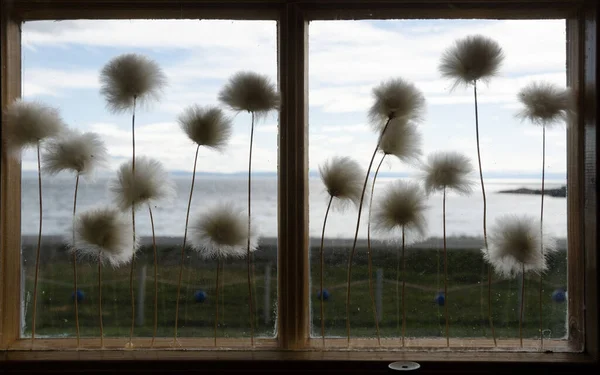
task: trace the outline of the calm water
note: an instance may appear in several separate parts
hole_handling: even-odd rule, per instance
[[[64,176],[44,177],[43,184],[44,212],[43,233],[48,235],[67,234],[70,227],[73,199],[74,177]],[[485,182],[488,199],[488,223],[492,224],[497,216],[509,213],[539,216],[540,195],[497,194],[501,190],[524,187],[539,188],[539,181],[530,180],[490,179]],[[228,200],[237,202],[241,207],[245,207],[247,190],[245,177],[212,177],[197,176],[192,207],[192,215],[201,213],[218,201]],[[449,195],[447,201],[447,235],[460,235],[477,236],[482,234],[482,203],[480,191],[475,191],[469,196]],[[174,176],[177,196],[169,202],[161,202],[153,208],[157,236],[179,236],[183,234],[187,202],[191,180],[190,176]],[[277,233],[277,185],[275,177],[253,177],[252,208],[253,219],[263,237],[275,237]],[[23,176],[22,197],[22,234],[36,234],[38,229],[38,204],[37,177],[33,175]],[[544,221],[548,232],[558,237],[566,237],[567,230],[566,199],[546,196]],[[320,237],[327,199],[322,183],[318,177],[311,177],[310,182],[310,236]],[[92,182],[81,181],[78,196],[78,212],[100,204],[111,203],[107,187],[108,178],[99,178]],[[343,212],[332,211],[327,223],[326,238],[353,238],[357,215],[356,209],[350,208]],[[442,202],[441,195],[433,195],[428,200],[427,221],[427,236],[442,236]],[[147,211],[140,211],[136,223],[137,233],[148,236],[151,232]],[[390,182],[393,178],[379,178],[376,186],[375,197]],[[547,189],[563,186],[566,181],[546,180]],[[360,237],[366,237],[366,214],[362,216]]]

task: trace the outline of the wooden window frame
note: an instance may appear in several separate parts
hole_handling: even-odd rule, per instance
[[[19,336],[20,322],[20,236],[21,167],[19,162],[7,157],[3,146],[0,167],[0,361],[7,365],[28,366],[20,361],[40,360],[53,362],[47,370],[65,360],[93,361],[97,366],[108,366],[116,360],[147,361],[185,359],[184,363],[199,361],[209,366],[248,368],[250,359],[255,367],[262,362],[267,370],[280,371],[285,365],[274,365],[273,361],[299,361],[301,368],[338,369],[342,370],[381,369],[382,364],[395,360],[413,360],[426,363],[432,371],[448,369],[448,364],[472,363],[471,369],[485,369],[492,361],[508,368],[517,364],[545,363],[548,369],[563,369],[567,366],[592,366],[598,364],[598,265],[597,248],[598,210],[596,196],[597,151],[596,140],[597,111],[594,101],[598,82],[597,51],[598,31],[597,27],[598,7],[595,0],[420,0],[237,0],[177,0],[8,0],[2,2],[1,51],[2,62],[1,79],[2,109],[21,94],[21,22],[36,20],[160,18],[239,19],[264,19],[278,21],[278,73],[283,102],[280,114],[278,194],[279,198],[278,277],[278,294],[277,340],[265,341],[252,350],[232,341],[233,350],[222,351],[205,349],[180,351],[168,349],[166,342],[155,350],[92,350],[76,351],[68,339],[44,340],[45,350],[30,350]],[[422,351],[362,350],[360,343],[351,349],[340,348],[324,351],[311,347],[309,330],[308,193],[308,25],[311,20],[372,18],[521,18],[525,19],[566,18],[568,46],[567,61],[568,82],[577,92],[579,114],[567,129],[568,150],[567,161],[568,185],[568,277],[570,353],[526,353],[450,351],[426,352]],[[190,340],[190,350],[198,340]],[[164,369],[173,371],[174,367],[170,364]],[[322,362],[333,361],[336,366]]]

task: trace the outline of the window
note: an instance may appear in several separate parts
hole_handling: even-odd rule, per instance
[[[20,59],[26,48],[27,22],[61,19],[174,19],[185,18],[257,20],[277,21],[278,86],[283,98],[279,117],[277,163],[277,267],[273,264],[271,278],[277,277],[276,339],[265,347],[258,345],[244,358],[245,351],[219,353],[217,358],[262,359],[302,359],[373,360],[373,348],[380,360],[409,359],[437,362],[452,360],[475,360],[468,350],[457,350],[439,355],[388,347],[380,350],[371,342],[359,338],[371,334],[356,332],[350,351],[343,344],[320,352],[318,336],[310,322],[315,324],[316,290],[309,282],[314,260],[309,258],[309,239],[321,220],[313,218],[312,205],[314,186],[310,185],[309,168],[313,169],[313,85],[311,75],[318,66],[311,58],[310,49],[319,42],[312,39],[312,29],[325,20],[402,19],[566,19],[566,79],[577,92],[579,116],[568,128],[566,145],[567,201],[567,240],[568,334],[564,350],[573,354],[552,353],[550,358],[537,353],[505,353],[483,354],[478,360],[489,361],[515,360],[534,361],[558,360],[582,362],[595,357],[597,353],[596,275],[596,193],[594,188],[596,171],[595,116],[594,94],[597,80],[593,57],[597,53],[596,4],[590,1],[468,2],[433,1],[422,3],[405,1],[395,2],[342,2],[334,1],[312,2],[218,2],[184,1],[177,4],[165,1],[131,1],[119,4],[99,1],[86,1],[84,7],[71,1],[39,2],[26,0],[3,5],[2,41],[2,104],[4,108],[21,94],[28,95],[27,85],[21,85],[21,74],[27,80],[28,58]],[[27,220],[21,198],[26,191],[27,159],[20,163],[8,158],[3,148],[2,158],[1,293],[1,345],[8,350],[8,358],[26,358],[29,342],[19,336],[26,319],[21,315],[20,294],[26,285],[21,280],[26,251],[21,254],[21,234],[27,234],[21,223]],[[72,339],[60,340],[49,338],[40,341],[49,351],[45,358],[66,358],[75,347]],[[139,348],[135,350],[119,352],[156,358],[167,358],[178,355],[175,350],[150,350]],[[211,353],[201,350],[186,353],[190,358],[211,359]],[[330,334],[344,336],[343,310],[340,319]],[[192,339],[186,347],[197,349],[206,348]]]

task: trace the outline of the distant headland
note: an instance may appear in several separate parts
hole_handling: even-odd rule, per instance
[[[518,188],[520,189],[508,190],[498,191],[498,193],[513,194],[541,195],[541,189],[536,189]],[[567,192],[566,185],[559,188],[549,189],[544,189],[544,195],[555,197],[566,197]]]

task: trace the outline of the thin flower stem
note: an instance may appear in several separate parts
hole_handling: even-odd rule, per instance
[[[445,320],[445,324],[446,342],[448,348],[449,346],[449,326],[448,303],[447,285],[448,283],[447,277],[448,271],[447,246],[446,231],[446,187],[444,187],[443,192],[443,243],[444,265],[444,304]]]
[[[158,259],[156,242],[154,221],[153,216],[152,210],[150,204],[148,204],[149,218],[150,216],[152,235],[152,239],[154,259],[154,287],[155,291],[154,300],[154,317],[153,336],[151,342],[151,346],[153,348],[157,332],[158,318]]]
[[[181,256],[179,273],[178,282],[176,304],[175,314],[174,337],[174,345],[177,342],[179,306],[182,278],[184,261],[185,257],[185,247],[186,245],[188,228],[190,212],[191,205],[194,188],[197,163],[198,156],[200,145],[198,145],[195,154],[193,169],[192,179],[186,214],[185,228],[184,233],[183,242],[181,250]],[[191,273],[191,269],[188,273],[188,277]],[[188,284],[189,287],[189,281]]]
[[[133,349],[133,344],[132,340],[135,322],[135,306],[134,283],[135,257],[135,245],[136,241],[135,224],[135,202],[132,202],[131,208],[132,224],[133,248],[133,253],[131,261],[130,274],[130,287],[131,309],[131,323],[128,347]],[[135,148],[135,125],[136,95],[133,98],[132,125],[131,124],[132,133],[132,186],[131,188],[133,192],[135,188],[135,155],[136,157]]]
[[[406,320],[405,297],[405,292],[406,270],[405,245],[405,227],[403,224],[402,229],[402,260],[403,268],[402,275],[403,273],[402,280],[402,346],[405,347],[406,327]]]
[[[36,324],[37,302],[37,296],[38,284],[39,270],[40,256],[42,233],[42,209],[43,205],[42,200],[42,189],[41,166],[40,141],[38,141],[37,144],[38,178],[39,208],[39,228],[37,245],[36,256],[35,272],[34,283],[33,302],[32,323],[32,335],[31,340],[32,350],[34,345]]]
[[[98,260],[98,295],[99,311],[98,309],[99,314],[100,336],[100,340],[101,348],[104,348],[104,340],[103,342],[104,336],[103,325],[102,302],[102,256],[101,254]]]
[[[372,267],[372,259],[371,236],[371,221],[372,205],[375,186],[376,180],[381,166],[384,160],[387,155],[385,153],[381,159],[376,169],[372,183],[372,188],[370,194],[368,216],[367,237],[368,253],[368,262],[369,284],[369,288],[372,307],[373,312],[374,316],[378,346],[381,346],[379,325],[378,318],[378,313],[376,307],[373,284]]]
[[[396,299],[396,305],[397,331],[400,335],[401,334],[400,323],[400,312],[401,314],[400,305],[400,267],[401,251],[397,251],[396,262],[396,281],[395,285]]]
[[[216,281],[215,302],[215,313],[214,334],[214,345],[216,348],[217,344],[217,334],[219,318],[219,278],[221,266],[221,262],[222,262],[220,258],[218,258],[217,263]]]
[[[543,238],[543,226],[544,204],[545,178],[545,166],[546,134],[546,130],[545,126],[542,126],[542,137],[543,141],[542,154],[542,173],[541,196],[540,221],[541,247],[541,252],[542,256],[544,255]],[[543,274],[544,273],[540,272],[539,291],[539,307],[540,329],[540,349],[543,349],[543,307],[542,303],[543,291]]]
[[[224,289],[225,285],[224,264],[226,262],[221,262],[221,289],[220,293],[221,297],[221,307],[222,305],[221,314],[221,324],[224,324],[225,308],[224,309],[225,303],[224,304],[225,298]]]
[[[320,247],[320,308],[321,328],[321,332],[323,349],[325,346],[325,331],[324,308],[324,259],[324,238],[326,225],[328,216],[331,206],[333,200],[333,196],[330,196],[326,211],[324,218],[321,240]]]
[[[520,347],[523,347],[523,337],[522,330],[523,320],[524,302],[525,294],[524,296],[525,286],[525,274],[524,263],[521,263],[522,267],[521,272],[522,272],[521,287],[521,297],[520,312],[519,327]]]
[[[346,311],[347,346],[350,346],[350,303],[351,291],[350,287],[351,283],[352,265],[357,243],[359,229],[363,203],[370,172],[376,155],[379,149],[382,137],[393,117],[389,117],[384,126],[378,138],[377,144],[373,152],[365,177],[362,190],[361,197],[358,209],[357,223],[353,242],[353,246],[349,256],[348,264],[347,281]]]
[[[474,93],[476,138],[479,173],[482,192],[483,208],[483,225],[484,247],[488,252],[487,227],[487,202],[482,167],[480,147],[479,132],[478,110],[477,91],[477,82],[476,79],[473,83]],[[488,265],[488,317],[495,347],[497,343],[492,314],[492,291],[491,293],[492,270],[491,265]]]
[[[254,313],[252,295],[251,265],[252,262],[250,250],[251,219],[251,177],[252,155],[254,128],[255,117],[254,112],[251,112],[251,128],[249,152],[248,171],[248,194],[247,198],[248,212],[248,227],[247,250],[247,258],[248,286],[249,298],[248,298],[250,318],[250,332],[251,346],[254,346]]]
[[[74,194],[73,213],[72,227],[73,261],[74,292],[75,318],[76,331],[77,341],[77,347],[80,348],[80,337],[79,322],[78,299],[77,268],[77,257],[75,245],[75,219],[77,200],[78,187],[79,183],[79,179],[80,175],[77,172],[76,178]]]

